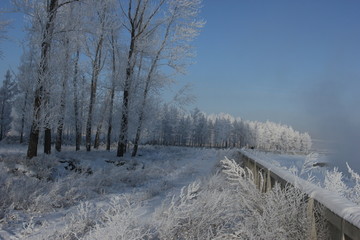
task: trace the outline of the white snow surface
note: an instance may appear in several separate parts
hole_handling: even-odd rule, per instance
[[[268,169],[294,186],[298,188],[309,195],[310,197],[315,199],[326,207],[333,212],[358,228],[360,228],[360,206],[344,198],[333,192],[331,192],[295,175],[287,168],[282,166],[286,165],[291,167],[292,165],[299,166],[298,163],[305,162],[300,160],[305,156],[290,156],[289,154],[286,159],[286,155],[278,156],[276,159],[275,154],[263,153],[246,149],[242,149],[241,152],[243,154],[254,160]],[[281,164],[279,163],[279,158],[281,158]]]
[[[19,209],[7,209],[5,220],[0,221],[0,239],[44,239],[57,231],[63,231],[76,216],[76,212],[92,209],[94,213],[108,209],[114,201],[118,199],[120,194],[128,196],[128,202],[142,202],[138,213],[143,215],[144,222],[159,207],[166,197],[179,194],[182,188],[197,179],[208,176],[218,170],[217,165],[224,156],[231,156],[234,151],[226,150],[204,149],[169,147],[144,146],[139,149],[139,156],[135,158],[126,157],[117,159],[115,151],[95,150],[89,152],[81,151],[75,152],[72,147],[64,147],[62,153],[54,153],[49,156],[41,156],[37,158],[49,161],[72,161],[77,162],[77,166],[85,171],[90,168],[93,173],[86,178],[83,174],[75,173],[64,169],[67,163],[56,163],[55,183],[72,174],[82,176],[83,180],[75,177],[83,189],[77,189],[86,193],[86,198],[80,200],[73,205],[55,208],[48,211],[44,210],[38,211],[26,211]],[[26,149],[23,145],[8,145],[0,144],[0,170],[9,171],[11,166],[23,172],[27,169],[19,163],[13,165],[4,162],[8,159],[24,158]],[[97,184],[102,186],[97,188]],[[48,195],[45,191],[43,195]]]

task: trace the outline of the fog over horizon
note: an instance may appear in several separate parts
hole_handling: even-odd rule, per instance
[[[343,172],[347,172],[346,162],[355,170],[360,173],[360,153],[359,149],[360,133],[360,114],[359,110],[360,100],[360,96],[359,92],[360,86],[359,77],[333,73],[315,84],[304,98],[308,117],[312,123],[313,139],[319,139],[324,150],[328,151],[330,157],[331,165],[338,166]],[[347,81],[342,81],[341,78],[347,78]]]

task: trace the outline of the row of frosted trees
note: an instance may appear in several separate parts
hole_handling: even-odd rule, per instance
[[[239,118],[235,118],[227,114],[207,115],[198,109],[194,109],[191,113],[182,110],[178,107],[165,104],[160,106],[156,101],[148,103],[149,109],[144,116],[145,119],[141,133],[143,137],[141,143],[181,146],[204,147],[219,147],[223,148],[232,147],[248,147],[271,151],[292,152],[309,152],[312,143],[309,134],[296,131],[288,126],[266,121],[268,122],[247,121]],[[30,123],[26,120],[31,118],[30,114],[24,117],[24,109],[23,102],[25,92],[17,90],[22,87],[16,83],[12,78],[10,72],[7,72],[3,85],[0,89],[0,121],[1,137],[5,136],[5,133],[12,131],[14,135],[19,136],[20,142],[24,142],[24,133],[29,132],[30,128]],[[108,137],[109,121],[104,121],[104,116],[108,116],[109,112],[109,107],[100,104],[96,106],[97,111],[102,112],[103,116],[97,116],[96,122],[99,124],[96,127],[95,137],[96,149],[100,144],[107,145],[109,140],[112,145],[118,141],[116,134],[110,134],[110,140]],[[67,144],[72,144],[78,140],[75,117],[71,113],[75,109],[69,107],[64,124],[63,141]],[[137,115],[133,113],[129,123],[129,145],[133,145],[136,139],[138,124],[136,121]],[[112,111],[112,118],[119,118],[121,115],[121,111]],[[85,101],[85,96],[86,91],[82,91],[82,94],[78,97],[81,102]],[[79,113],[82,117],[86,115],[87,109],[81,108]],[[80,136],[80,142],[85,139],[86,133],[83,129]],[[111,125],[117,130],[121,127],[119,122]],[[86,120],[79,127],[85,129]],[[51,141],[56,142],[56,136]]]
[[[156,122],[149,130],[147,136],[148,143],[166,145],[190,146],[203,147],[219,147],[223,148],[232,147],[247,147],[260,149],[270,151],[293,152],[308,152],[311,148],[312,143],[311,138],[308,133],[301,133],[288,126],[275,123],[269,121],[265,122],[250,121],[246,121],[239,118],[235,118],[227,114],[211,115],[207,115],[196,109],[189,114],[182,111],[175,107],[170,107],[165,105],[158,115]]]
[[[140,141],[151,102],[160,101],[160,90],[173,82],[172,76],[183,72],[194,52],[190,44],[205,23],[197,18],[202,0],[36,0],[12,0],[14,9],[25,14],[27,38],[23,46],[24,51],[18,71],[14,74],[19,92],[15,100],[13,115],[14,121],[14,129],[20,136],[21,140],[28,143],[27,157],[31,158],[37,155],[38,144],[42,143],[46,154],[51,153],[53,144],[59,152],[66,136],[74,135],[76,151],[84,144],[87,151],[100,145],[100,134],[107,133],[107,150],[115,138],[117,142],[117,156],[124,156],[130,137],[135,143],[132,155],[136,155],[137,146]],[[135,129],[134,137],[130,131]]]

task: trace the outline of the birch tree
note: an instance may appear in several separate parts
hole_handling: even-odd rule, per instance
[[[6,73],[2,86],[0,89],[0,142],[6,135],[6,134],[10,129],[10,125],[12,120],[10,115],[11,113],[11,103],[16,92],[16,85],[10,72],[10,70],[9,69]]]
[[[196,30],[200,27],[201,23],[194,19],[198,12],[201,0],[186,0],[182,1],[168,0],[148,1],[150,0],[129,0],[127,6],[123,4],[119,5],[125,18],[124,28],[128,30],[130,40],[127,61],[126,75],[124,84],[123,97],[121,120],[121,128],[118,145],[117,156],[123,156],[126,150],[126,146],[128,137],[129,107],[129,101],[131,93],[131,86],[135,77],[134,73],[137,57],[140,53],[144,51],[144,46],[147,47],[155,43],[155,47],[152,53],[148,71],[143,90],[143,103],[147,101],[152,79],[158,69],[159,61],[164,58],[168,59],[168,64],[177,68],[175,61],[183,56],[179,56],[185,53],[188,45],[185,36],[189,39],[196,35]],[[144,115],[143,109],[139,111],[139,124],[135,139],[139,139]],[[173,51],[167,51],[168,55],[162,55],[170,42],[172,42]],[[147,42],[148,39],[154,39],[155,34],[159,34],[163,36],[155,42]],[[136,155],[137,147],[137,143],[132,155]],[[182,46],[181,43],[187,43]]]
[[[44,153],[50,154],[51,150],[51,131],[48,120],[50,114],[45,110],[49,102],[49,87],[48,82],[51,77],[49,73],[49,64],[51,59],[51,55],[50,53],[57,19],[56,17],[59,9],[64,6],[77,1],[78,0],[55,0],[39,1],[17,0],[13,0],[14,4],[22,10],[24,10],[31,18],[31,23],[33,28],[38,30],[39,39],[38,43],[40,47],[40,58],[37,72],[38,73],[35,92],[34,96],[32,125],[31,126],[28,146],[27,157],[31,158],[37,155],[37,150],[39,138],[42,116],[43,114],[45,119],[44,134]]]
[[[200,29],[203,25],[203,22],[197,19],[197,17],[200,7],[201,1],[196,0],[180,1],[176,1],[172,0],[167,2],[168,6],[168,9],[162,22],[162,28],[159,28],[153,33],[157,36],[162,36],[155,39],[156,42],[151,44],[156,46],[153,51],[150,62],[150,67],[148,71],[143,89],[142,102],[140,105],[139,117],[132,156],[136,156],[137,151],[144,119],[144,115],[149,93],[152,87],[154,87],[154,76],[162,60],[167,60],[167,64],[174,69],[179,70],[178,67],[179,63],[185,58],[191,56],[188,51],[190,42],[198,35]],[[178,52],[175,56],[174,52]]]
[[[98,1],[92,0],[92,6],[94,13],[89,17],[94,20],[90,27],[95,30],[91,32],[91,36],[89,36],[90,42],[88,45],[92,45],[96,51],[88,54],[91,59],[92,68],[91,79],[91,85],[89,105],[88,110],[88,114],[86,126],[86,150],[89,151],[91,150],[91,140],[93,120],[93,115],[94,107],[96,99],[96,94],[99,76],[104,63],[104,56],[106,52],[104,49],[104,44],[105,38],[109,32],[110,27],[113,23],[115,16],[111,14],[114,7],[114,2],[111,0]]]
[[[21,58],[16,79],[18,91],[16,97],[14,106],[14,110],[19,119],[14,119],[14,124],[15,130],[18,130],[20,134],[20,143],[24,142],[25,131],[29,128],[29,123],[31,120],[32,111],[31,104],[31,99],[33,99],[33,89],[35,80],[37,75],[35,66],[37,61],[37,57],[32,48],[29,48],[29,50],[24,52]]]

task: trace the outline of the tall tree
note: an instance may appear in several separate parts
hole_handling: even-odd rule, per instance
[[[93,113],[96,100],[96,95],[99,76],[104,63],[104,56],[106,52],[104,50],[104,40],[108,33],[108,30],[112,27],[108,26],[113,23],[115,16],[112,15],[112,9],[114,6],[114,2],[110,0],[97,1],[93,0],[94,5],[93,5],[96,17],[91,16],[93,22],[91,27],[95,29],[95,31],[91,32],[92,38],[91,36],[90,40],[95,48],[93,55],[93,57],[91,53],[89,54],[92,63],[91,84],[90,97],[88,110],[88,114],[86,126],[86,150],[89,151],[91,150],[91,140],[93,120]]]
[[[79,82],[78,84],[79,78],[79,64],[80,52],[79,45],[77,48],[75,57],[74,61],[74,65],[73,86],[73,91],[74,95],[73,98],[74,112],[75,126],[75,144],[76,152],[80,150],[81,141],[82,137],[82,126],[80,116],[81,114],[79,104],[79,98],[78,96],[79,92],[78,88]]]
[[[16,81],[18,92],[14,101],[14,111],[19,118],[14,119],[14,130],[19,131],[20,135],[20,143],[23,143],[24,141],[25,132],[28,132],[29,124],[31,121],[32,111],[31,104],[33,97],[33,90],[37,75],[35,66],[37,62],[37,57],[33,48],[28,48],[28,50],[24,50],[24,52],[20,60],[20,65],[18,69],[18,73],[16,77]]]
[[[27,157],[30,158],[37,156],[37,149],[40,131],[39,126],[41,118],[41,108],[44,103],[43,100],[45,93],[46,89],[44,89],[45,85],[45,78],[49,77],[48,74],[48,66],[50,54],[50,49],[54,30],[56,15],[59,5],[59,0],[53,0],[47,1],[46,10],[46,18],[45,27],[42,38],[41,45],[41,51],[40,64],[38,70],[38,76],[37,85],[34,98],[34,113],[29,139],[28,149],[27,153]],[[48,141],[44,145],[44,152],[49,153],[48,145]],[[49,138],[49,129],[47,129],[45,137]]]
[[[136,129],[136,132],[132,156],[136,156],[137,151],[143,125],[146,107],[151,89],[155,87],[160,87],[162,80],[157,72],[160,64],[164,66],[164,59],[172,68],[176,69],[180,61],[189,56],[190,55],[184,54],[181,56],[172,54],[175,49],[179,50],[179,49],[183,50],[187,48],[189,43],[198,33],[203,24],[202,22],[196,19],[200,6],[201,1],[188,0],[186,1],[175,1],[171,0],[166,2],[167,7],[164,11],[165,13],[161,20],[158,19],[157,22],[150,32],[147,32],[147,39],[142,39],[141,46],[149,46],[146,48],[141,50],[141,55],[145,51],[149,59],[149,66],[146,74],[144,80],[142,93],[139,97],[142,99],[139,104],[138,125]],[[166,6],[159,6],[164,8]]]
[[[124,26],[128,31],[130,35],[130,40],[127,58],[127,63],[125,80],[123,90],[123,97],[121,117],[120,132],[117,152],[117,156],[121,157],[125,154],[128,136],[129,108],[129,100],[131,93],[131,89],[132,79],[136,62],[136,56],[138,52],[138,48],[141,41],[160,25],[154,25],[154,20],[161,8],[164,4],[165,0],[156,1],[151,5],[149,0],[129,0],[128,2],[127,11],[120,2],[120,7],[126,19]]]
[[[111,142],[111,138],[113,122],[113,115],[114,101],[115,95],[116,81],[119,75],[119,71],[117,69],[117,60],[120,60],[119,51],[117,51],[118,45],[117,38],[114,30],[111,31],[110,41],[111,61],[111,86],[109,92],[110,98],[109,107],[108,118],[108,122],[107,139],[106,150],[110,151]]]
[[[12,80],[12,76],[10,72],[10,70],[7,70],[2,86],[0,89],[0,142],[6,135],[6,134],[10,129],[10,125],[12,120],[10,114],[11,116],[11,103],[12,99],[16,92],[16,85],[14,81]]]
[[[51,58],[51,54],[50,54],[56,23],[56,16],[60,8],[68,4],[78,1],[79,0],[51,0],[34,2],[25,0],[13,0],[16,6],[20,7],[21,9],[25,9],[29,15],[33,17],[32,24],[34,29],[40,29],[39,35],[41,35],[39,42],[40,48],[40,58],[38,68],[38,75],[34,97],[33,112],[33,116],[28,145],[27,157],[31,158],[37,155],[37,151],[40,129],[40,124],[42,120],[42,116],[43,114],[45,119],[44,132],[45,130],[44,139],[44,153],[51,153],[51,130],[49,124],[49,113],[47,108],[49,103],[50,98],[49,81],[50,77],[49,70],[49,65]],[[42,9],[44,13],[40,13]]]
[[[65,52],[63,68],[63,74],[61,82],[62,82],[62,86],[60,100],[60,107],[59,118],[58,122],[56,139],[55,146],[56,149],[59,153],[61,150],[63,133],[64,123],[65,113],[66,103],[66,99],[68,86],[69,70],[70,50],[69,44],[69,40],[66,36],[63,43],[65,47]]]

